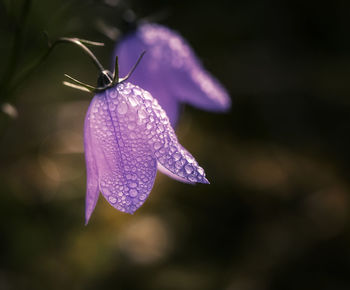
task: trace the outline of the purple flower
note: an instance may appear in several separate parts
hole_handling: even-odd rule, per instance
[[[87,224],[96,205],[100,192],[112,206],[121,211],[132,214],[145,202],[154,184],[157,168],[171,177],[186,183],[209,183],[203,170],[188,151],[180,145],[165,112],[149,92],[137,86],[127,82],[144,54],[142,53],[135,64],[124,78],[119,79],[118,58],[116,58],[114,73],[104,69],[96,57],[85,44],[94,45],[101,45],[101,43],[75,38],[67,38],[63,37],[50,44],[49,52],[59,43],[69,43],[77,45],[88,55],[100,71],[96,88],[66,75],[70,82],[62,82],[67,86],[84,91],[96,93],[90,105],[85,119],[84,132],[84,142],[87,173],[87,184],[85,218],[85,223]]]
[[[100,192],[111,205],[122,212],[133,213],[143,204],[152,189],[157,171],[157,167],[170,176],[187,183],[209,183],[203,170],[188,151],[180,145],[165,112],[148,91],[130,83],[119,83],[119,84],[96,94],[90,105],[85,119],[84,138],[85,153],[87,170],[87,185],[85,218],[87,224],[96,205]],[[137,69],[141,69],[142,65]]]
[[[231,103],[230,97],[227,92],[221,84],[208,72],[203,67],[190,46],[178,33],[158,24],[144,24],[139,26],[136,30],[129,34],[120,41],[115,50],[114,55],[119,57],[119,66],[121,74],[125,75],[137,57],[143,51],[147,51],[142,64],[135,73],[131,77],[132,82],[149,91],[158,100],[160,104],[167,113],[167,114],[173,126],[176,122],[178,117],[179,104],[183,102],[206,110],[219,112],[229,110]]]

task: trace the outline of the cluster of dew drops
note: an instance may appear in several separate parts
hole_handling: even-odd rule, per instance
[[[156,172],[157,162],[171,174],[179,177],[188,183],[208,183],[205,177],[204,171],[198,164],[190,153],[179,144],[176,136],[164,111],[150,93],[130,83],[120,83],[115,90],[108,90],[100,94],[92,109],[91,120],[93,133],[103,146],[104,155],[110,169],[100,180],[101,191],[117,209],[126,212],[132,213],[143,204],[152,188]]]

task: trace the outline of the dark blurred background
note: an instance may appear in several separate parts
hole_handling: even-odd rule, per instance
[[[2,109],[0,116],[0,290],[35,289],[69,290],[94,289],[284,290],[350,290],[350,186],[349,182],[350,76],[350,1],[322,1],[232,0],[202,1],[44,0],[0,0],[0,105]],[[125,21],[135,17],[156,21],[180,32],[191,44],[204,64],[228,89],[234,103],[229,114],[214,114],[185,106],[177,131],[179,139],[205,169],[211,184],[192,186],[177,182],[159,173],[154,188],[147,202],[132,216],[117,212],[101,197],[88,227],[84,227],[85,167],[83,152],[83,119],[92,95],[62,86],[63,74],[67,73],[91,84],[95,83],[98,71],[76,47],[61,46],[25,78],[17,79],[23,70],[33,65],[47,49],[43,31],[47,31],[51,39],[63,36],[72,36],[105,42],[105,47],[92,49],[108,68],[114,44],[125,27]]]

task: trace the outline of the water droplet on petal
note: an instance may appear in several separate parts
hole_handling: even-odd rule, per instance
[[[193,163],[194,162],[194,158],[188,154],[185,156],[186,160],[190,163]]]
[[[128,122],[128,129],[131,130],[135,129],[136,125],[134,122],[130,122],[129,124]]]
[[[118,107],[117,108],[118,113],[122,115],[127,113],[128,109],[128,107],[126,103],[120,103]]]
[[[197,170],[200,175],[203,175],[204,173],[204,169],[202,167],[198,167]]]
[[[160,111],[160,117],[163,119],[167,117],[165,111],[161,110],[163,111]]]
[[[114,204],[115,202],[116,204],[117,199],[115,197],[111,196],[109,196],[108,199],[110,202]]]
[[[138,96],[142,95],[142,93],[140,89],[141,88],[136,87],[134,88],[133,89],[133,93],[136,95],[140,95]]]
[[[139,109],[138,111],[138,115],[140,119],[145,119],[147,116],[147,114],[145,110],[143,109]]]
[[[132,197],[136,197],[138,193],[137,190],[133,189],[132,188],[129,192],[129,195]]]
[[[177,175],[178,173],[178,176],[183,177],[185,177],[185,175],[183,171],[178,171]]]
[[[155,150],[157,150],[162,147],[162,144],[159,142],[155,142],[153,146]]]
[[[152,100],[153,99],[151,95],[148,91],[144,91],[143,94],[144,99],[147,100]]]
[[[130,182],[129,185],[130,188],[136,188],[137,187],[137,183],[133,182]]]
[[[138,104],[137,100],[132,96],[129,96],[129,103],[130,103],[132,107],[136,107]]]
[[[139,197],[140,200],[145,200],[147,196],[145,195],[147,194],[141,194]]]
[[[185,170],[187,174],[191,174],[193,171],[193,167],[191,165],[187,164],[185,167]]]
[[[178,161],[175,163],[175,167],[178,169],[181,169],[183,165],[180,161]]]
[[[110,98],[114,99],[115,97],[116,99],[117,95],[116,91],[112,90],[110,90],[110,95],[109,93]]]
[[[173,158],[176,162],[177,161],[181,158],[181,154],[177,152],[173,154]]]
[[[129,88],[125,87],[125,90],[124,88],[123,92],[125,95],[129,95],[131,92],[131,90]]]
[[[192,182],[196,182],[198,180],[193,176],[191,175],[187,178]]]

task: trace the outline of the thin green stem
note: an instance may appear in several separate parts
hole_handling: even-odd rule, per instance
[[[115,65],[113,77],[113,83],[118,83],[119,81],[119,67],[118,60],[118,56],[116,56],[115,63]]]
[[[102,65],[88,47],[84,43],[90,45],[99,46],[103,46],[104,44],[99,42],[95,42],[76,38],[70,38],[62,37],[57,40],[51,44],[49,42],[49,49],[31,65],[28,67],[18,76],[13,85],[10,89],[10,91],[14,91],[17,85],[22,82],[43,62],[44,62],[53,50],[58,44],[67,43],[71,43],[76,45],[83,49],[83,50],[91,59],[94,64],[101,72],[104,71],[104,67]]]
[[[48,56],[55,46],[56,46],[61,43],[71,43],[76,45],[80,47],[91,59],[97,68],[102,72],[105,70],[101,63],[100,63],[96,57],[87,46],[83,44],[81,40],[77,38],[69,38],[63,37],[61,38],[60,38],[51,45],[48,51],[45,56],[45,58]],[[89,44],[95,43],[93,42],[89,42]],[[86,43],[86,40],[82,40],[85,41]]]

